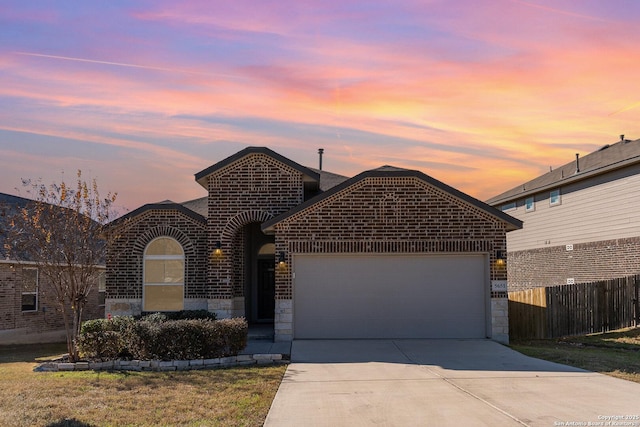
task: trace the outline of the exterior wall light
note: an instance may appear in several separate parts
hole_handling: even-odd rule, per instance
[[[278,263],[280,266],[284,266],[286,262],[286,259],[284,251],[279,252]]]
[[[221,241],[216,241],[215,243],[214,250],[214,254],[217,255],[221,255],[222,253],[221,245]]]
[[[506,264],[506,252],[501,250],[498,250],[496,254],[496,263],[497,265],[502,266]]]

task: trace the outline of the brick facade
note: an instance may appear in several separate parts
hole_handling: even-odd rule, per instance
[[[324,201],[316,204],[304,211],[296,214],[276,225],[276,252],[299,253],[488,253],[493,267],[497,251],[506,251],[506,235],[505,224],[478,209],[470,206],[416,178],[410,177],[391,178],[367,178]],[[292,297],[290,274],[279,275],[276,280],[276,298],[287,299]],[[491,280],[506,280],[506,272],[502,269],[491,268]]]
[[[206,301],[213,293],[206,281],[206,274],[208,262],[206,223],[204,219],[195,214],[186,214],[183,208],[173,204],[154,205],[138,214],[124,219],[110,231],[116,235],[107,251],[107,302],[106,312],[113,315],[128,314],[140,314],[142,308],[143,258],[145,248],[155,238],[164,236],[173,238],[179,242],[184,250],[185,262],[185,304],[189,304],[189,300],[202,302],[190,308],[207,308]]]
[[[37,311],[22,311],[22,271],[27,268],[35,268],[35,265],[3,262],[0,265],[0,344],[21,343],[38,343],[52,341],[64,341],[64,321],[55,301],[46,279],[39,277]],[[100,305],[98,286],[96,285],[91,290],[83,314],[83,320],[87,320],[104,317],[104,305]]]
[[[223,256],[214,260],[209,266],[209,283],[214,284],[215,289],[212,298],[227,299],[244,296],[244,264],[245,257],[243,241],[243,227],[253,222],[262,223],[299,205],[304,199],[303,176],[300,172],[263,154],[253,154],[214,173],[208,177],[209,205],[207,229],[209,237],[208,251],[213,252],[217,242],[221,242]]]
[[[572,279],[576,283],[582,283],[628,276],[637,274],[640,269],[640,237],[636,237],[576,244],[571,245],[569,251],[565,245],[518,251],[508,252],[508,261],[509,291],[519,291],[539,287],[563,285]]]
[[[108,250],[107,269],[107,312],[114,314],[137,314],[142,307],[143,257],[145,247],[153,238],[165,235],[175,238],[184,247],[186,260],[185,297],[222,317],[247,316],[256,299],[246,292],[255,292],[255,268],[246,264],[254,264],[258,246],[270,241],[275,247],[275,262],[282,252],[286,262],[275,268],[275,332],[277,340],[292,340],[293,300],[291,272],[288,266],[293,254],[317,253],[426,254],[486,254],[490,266],[488,281],[506,281],[506,269],[495,266],[497,251],[506,251],[506,231],[518,226],[507,216],[459,192],[414,171],[397,170],[393,173],[369,171],[340,184],[318,197],[308,200],[319,188],[320,175],[266,149],[249,148],[197,174],[196,181],[208,190],[206,219],[181,205],[170,203],[147,205],[114,222],[112,230],[118,237]],[[492,337],[507,342],[506,310],[502,310],[507,292],[491,293],[487,290],[487,306],[496,309],[492,316]]]
[[[292,254],[313,253],[418,253],[422,254],[437,253],[477,253],[488,254],[490,261],[490,280],[506,280],[506,269],[496,265],[496,251],[506,251],[506,224],[482,210],[466,203],[416,177],[406,177],[399,174],[395,177],[368,177],[359,181],[340,192],[293,215],[276,224],[276,252],[285,252],[289,263]],[[290,268],[278,268],[276,276],[276,299],[281,301],[277,304],[276,323],[276,339],[288,340],[292,331],[292,280]],[[494,317],[492,323],[492,334],[494,338],[502,341],[508,341],[507,314],[505,309],[501,316]],[[506,293],[491,293],[495,308],[498,301],[506,301]]]

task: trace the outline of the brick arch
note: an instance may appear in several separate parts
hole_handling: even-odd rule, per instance
[[[189,238],[180,230],[174,227],[168,226],[158,226],[145,231],[136,241],[133,247],[136,254],[142,255],[147,245],[154,239],[160,237],[170,237],[178,241],[182,247],[186,256],[193,256],[195,253],[195,249],[193,244]]]
[[[245,225],[254,222],[262,223],[274,217],[273,215],[265,211],[253,210],[249,210],[236,215],[229,220],[222,230],[221,237],[226,241],[231,241],[238,230]]]

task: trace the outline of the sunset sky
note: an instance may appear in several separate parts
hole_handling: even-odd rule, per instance
[[[0,192],[24,195],[20,178],[42,178],[44,182],[74,181],[76,169],[97,180],[101,190],[117,192],[123,213],[146,203],[169,199],[180,202],[207,195],[194,179],[194,174],[248,146],[266,146],[300,164],[317,168],[317,148],[325,148],[324,169],[348,176],[387,164],[421,171],[475,197],[484,200],[593,150],[614,142],[624,133],[628,139],[640,139],[640,48],[638,32],[640,0],[486,0],[291,1],[143,0],[76,1],[4,0],[0,4]]]

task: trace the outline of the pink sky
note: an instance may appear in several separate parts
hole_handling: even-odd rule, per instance
[[[170,199],[179,202],[206,195],[192,175],[248,146],[266,146],[303,165],[317,167],[317,148],[325,148],[324,169],[349,176],[387,164],[421,171],[483,201],[542,173],[619,139],[620,133],[631,139],[639,138],[640,89],[637,76],[640,65],[640,49],[633,31],[640,17],[639,1],[530,1],[508,0],[474,1],[234,1],[156,1],[64,2],[8,0],[0,4],[0,192],[18,194],[21,178],[41,178],[46,182],[74,179],[76,169],[97,180],[103,192],[117,191],[123,213],[146,203]]]

